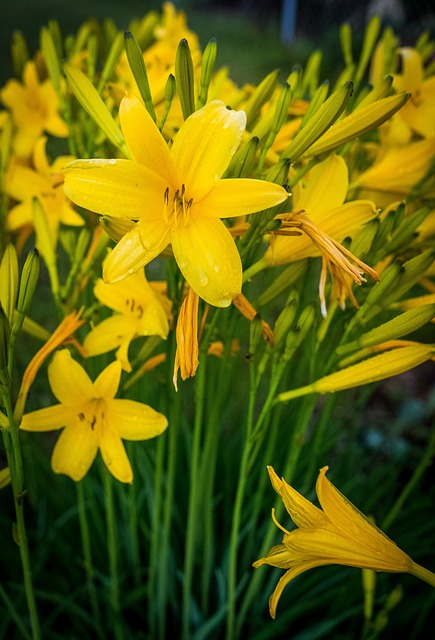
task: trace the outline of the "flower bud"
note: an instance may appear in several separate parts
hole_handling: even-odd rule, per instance
[[[10,326],[12,326],[14,313],[17,299],[19,282],[18,260],[14,245],[8,244],[6,248],[0,264],[0,301],[2,305]]]
[[[124,36],[125,44],[125,48],[129,64],[140,93],[146,108],[151,117],[156,121],[156,117],[145,64],[143,55],[141,50],[133,35],[127,31]]]
[[[194,92],[194,74],[192,58],[189,46],[187,41],[184,37],[180,42],[177,49],[175,65],[175,74],[178,93],[184,119],[186,119],[195,111]]]
[[[8,320],[1,304],[0,305],[0,385],[3,387],[9,387],[10,383],[10,379],[8,370],[9,352],[10,328]]]
[[[38,250],[34,247],[29,253],[23,267],[21,275],[17,307],[18,312],[23,316],[27,314],[35,292],[39,277],[40,269],[40,259]]]

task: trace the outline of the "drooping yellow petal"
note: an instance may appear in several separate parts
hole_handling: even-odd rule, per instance
[[[423,71],[421,58],[417,50],[410,47],[400,47],[397,52],[401,59],[402,70],[400,74],[393,74],[394,86],[397,91],[408,91],[414,94],[418,91],[423,81]]]
[[[73,359],[68,349],[63,349],[56,352],[48,368],[48,375],[51,388],[56,398],[64,405],[68,407],[77,407],[87,402],[94,395],[93,384],[87,373],[79,363]]]
[[[288,194],[285,189],[276,184],[260,180],[250,179],[225,179],[217,182],[212,190],[202,199],[198,205],[202,214],[210,215],[215,217],[222,218],[238,216],[249,214],[277,205],[283,202],[288,198]]]
[[[73,415],[72,408],[59,404],[27,413],[23,416],[20,428],[27,431],[47,431],[59,429],[63,427],[70,422]]]
[[[124,235],[105,261],[103,265],[103,278],[106,283],[114,283],[131,275],[143,267],[160,254],[170,241],[170,231],[168,226],[163,224],[161,219],[156,217],[152,220],[148,219],[145,225],[141,221],[129,232]]]
[[[108,469],[113,476],[121,482],[127,483],[131,483],[133,479],[133,474],[131,466],[122,441],[116,430],[111,428],[110,424],[107,420],[101,434],[100,443],[100,448],[103,459]]]
[[[52,468],[55,473],[62,473],[67,475],[75,481],[81,480],[90,468],[96,456],[98,449],[98,438],[97,431],[77,421],[63,430],[54,448],[51,461]]]
[[[230,306],[232,300],[241,292],[242,280],[241,260],[235,244],[228,230],[221,220],[209,217],[192,217],[186,226],[181,225],[172,231],[172,248],[179,267],[185,278],[194,291],[203,299],[210,304],[220,307]]]
[[[119,435],[122,439],[131,440],[144,440],[158,436],[167,428],[168,423],[167,418],[147,405],[128,399],[116,399],[107,401],[107,407],[111,422],[116,423]]]
[[[226,169],[240,142],[246,126],[246,114],[242,111],[235,111],[227,109],[222,101],[212,101],[199,110],[193,113],[183,124],[176,136],[171,150],[171,154],[177,169],[180,184],[185,184],[188,190],[189,197],[193,197],[195,201],[200,200],[209,192]]]
[[[121,102],[119,114],[121,126],[128,147],[134,160],[160,176],[167,176],[169,184],[176,184],[176,175],[168,145],[142,102],[132,94],[127,94]]]
[[[167,184],[164,179],[147,168],[131,160],[77,160],[66,167],[64,189],[67,196],[75,203],[94,212],[116,217],[124,217],[132,219],[138,219],[145,215],[153,216],[163,213],[164,195]]]
[[[105,368],[98,376],[94,383],[94,397],[98,398],[111,399],[115,397],[119,386],[122,369],[120,362],[114,361]]]

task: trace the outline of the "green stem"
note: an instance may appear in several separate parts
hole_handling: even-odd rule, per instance
[[[411,574],[419,578],[434,587],[435,587],[435,573],[432,572],[417,564],[418,563],[413,563],[412,571],[410,571]]]
[[[192,449],[190,459],[191,468],[189,485],[190,489],[186,531],[186,539],[184,561],[183,602],[183,631],[182,636],[184,640],[188,639],[190,634],[189,623],[191,611],[191,596],[193,577],[195,549],[196,549],[196,533],[199,499],[202,493],[199,481],[200,469],[200,456],[202,429],[203,424],[205,389],[205,358],[201,363],[196,377],[195,394],[195,413],[193,433]]]
[[[16,610],[14,606],[0,582],[0,597],[3,599],[5,606],[14,622],[21,635],[24,640],[32,640],[32,639],[25,627],[22,620],[20,614]]]
[[[94,580],[95,574],[92,558],[88,519],[87,518],[85,498],[84,494],[83,481],[76,483],[76,488],[77,504],[82,544],[82,548],[84,559],[84,565],[86,576],[86,584],[96,631],[99,638],[103,639],[101,620],[101,615],[99,607],[97,593]]]
[[[123,630],[120,621],[119,581],[118,568],[117,530],[114,511],[113,490],[113,482],[112,477],[106,468],[102,469],[105,498],[107,537],[107,543],[109,563],[110,579],[110,603],[114,614],[113,627],[114,637],[118,640],[123,640]]]
[[[396,517],[402,508],[405,502],[411,494],[423,475],[426,469],[430,466],[432,458],[435,454],[435,430],[433,430],[425,452],[418,466],[415,470],[410,479],[393,505],[388,514],[382,523],[381,528],[384,531],[389,528]]]
[[[162,489],[163,467],[168,433],[160,437],[157,442],[156,457],[154,475],[154,485],[152,509],[150,516],[151,535],[149,557],[149,566],[147,586],[148,620],[151,638],[156,638],[157,621],[159,616],[164,609],[163,604],[159,601],[160,592],[157,588],[157,573],[161,570],[160,561],[160,541],[161,531],[160,527],[162,506]]]
[[[2,398],[9,422],[9,432],[4,434],[4,439],[9,467],[11,474],[11,481],[14,497],[14,501],[17,523],[17,539],[19,547],[23,574],[26,597],[29,614],[33,640],[39,640],[40,636],[40,628],[33,586],[28,542],[24,516],[23,499],[25,494],[24,483],[23,463],[22,456],[18,425],[14,420],[10,397],[9,390],[2,389]]]

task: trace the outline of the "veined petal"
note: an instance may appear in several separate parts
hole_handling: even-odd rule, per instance
[[[333,155],[317,165],[310,171],[304,184],[304,188],[298,191],[300,197],[294,198],[293,207],[294,210],[304,209],[307,213],[313,222],[320,220],[323,213],[328,210],[333,209],[343,204],[346,197],[348,186],[348,170],[345,160],[340,156]]]
[[[68,349],[63,349],[56,352],[48,368],[48,377],[52,391],[56,398],[64,405],[68,407],[76,407],[83,404],[93,397],[94,393],[93,388],[93,383],[84,369],[78,362],[73,359]]]
[[[280,495],[287,510],[293,521],[298,527],[321,526],[327,522],[327,518],[323,512],[289,485],[284,479],[279,479],[273,468],[269,465],[268,470],[272,485],[276,492]]]
[[[167,418],[147,405],[139,402],[127,399],[115,399],[107,402],[108,415],[112,424],[116,425],[116,429],[122,439],[131,440],[144,440],[155,437],[164,432],[168,425]]]
[[[176,167],[180,184],[185,184],[188,190],[188,195],[196,201],[202,199],[210,190],[226,169],[239,144],[246,125],[246,114],[242,111],[228,110],[222,101],[212,101],[188,117],[181,127],[176,136],[171,150],[171,154]]]
[[[114,398],[118,390],[121,376],[122,368],[120,361],[114,361],[105,368],[98,376],[94,383],[94,397],[104,398],[106,400]]]
[[[169,243],[170,239],[169,227],[159,218],[157,217],[152,220],[147,220],[146,225],[140,222],[135,225],[134,229],[124,235],[106,259],[103,265],[103,278],[106,283],[115,283],[133,274],[147,264],[153,259],[158,256]]]
[[[128,316],[120,314],[115,314],[96,325],[86,337],[83,343],[83,346],[89,356],[93,356],[108,352],[118,347],[128,337],[133,338],[136,332],[133,320]]]
[[[168,185],[164,179],[147,168],[131,160],[120,159],[114,160],[91,159],[74,161],[65,168],[65,178],[64,189],[67,196],[75,203],[82,207],[98,213],[116,217],[124,217],[132,219],[138,219],[144,215],[161,215],[163,220],[164,193]]]
[[[28,413],[23,416],[20,428],[27,431],[49,431],[59,429],[63,427],[71,421],[71,408],[60,404],[51,406]]]
[[[107,420],[101,433],[100,444],[101,453],[105,464],[112,475],[121,482],[127,483],[131,483],[133,479],[133,474],[131,466],[121,439],[117,432],[111,428]]]
[[[410,562],[410,558],[403,552],[379,529],[362,513],[326,478],[327,467],[323,467],[320,471],[316,487],[316,491],[321,505],[325,513],[334,525],[345,537],[349,538],[351,544],[357,551],[359,546],[366,554],[368,549],[373,551],[374,564],[378,557],[388,566],[383,570],[401,571]],[[373,564],[372,568],[376,569],[378,565]],[[340,542],[339,548],[343,548]],[[399,568],[394,568],[396,564]]]
[[[252,213],[272,207],[285,201],[288,197],[288,193],[284,188],[271,182],[253,179],[225,179],[217,182],[213,188],[198,204],[201,214],[205,214],[220,218],[233,217]]]
[[[67,475],[75,481],[81,480],[85,475],[91,466],[96,456],[98,449],[98,438],[97,431],[90,428],[79,422],[65,428],[57,441],[53,451],[51,462],[52,468],[55,473],[62,473]]]
[[[119,112],[121,127],[128,147],[134,160],[160,176],[167,176],[168,183],[174,185],[176,181],[176,175],[168,145],[142,102],[132,94],[127,94],[121,102]]]
[[[242,267],[240,257],[235,244],[228,230],[221,220],[209,217],[192,216],[186,226],[179,225],[172,232],[172,248],[179,267],[186,280],[195,292],[208,303],[220,307],[229,306],[234,298],[241,292],[242,280]]]

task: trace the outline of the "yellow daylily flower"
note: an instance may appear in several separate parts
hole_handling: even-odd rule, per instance
[[[320,470],[316,486],[316,491],[321,507],[317,507],[292,488],[284,479],[280,479],[270,465],[268,470],[273,487],[281,497],[287,511],[298,528],[289,532],[276,521],[274,509],[271,515],[275,523],[284,533],[283,542],[273,547],[266,556],[253,563],[254,568],[267,564],[287,570],[280,579],[269,601],[270,615],[275,618],[278,601],[286,585],[303,572],[316,567],[335,564],[387,572],[403,572],[412,574],[435,587],[435,575],[417,564],[337,490],[326,477],[327,465]]]
[[[214,306],[226,307],[242,289],[242,266],[238,251],[230,233],[220,218],[244,215],[274,206],[284,201],[288,195],[284,188],[266,181],[251,179],[220,179],[237,147],[245,130],[246,118],[244,112],[227,110],[223,102],[213,101],[192,115],[183,123],[170,149],[142,103],[134,95],[126,95],[120,106],[121,126],[133,160],[78,160],[67,166],[65,174],[65,192],[72,201],[97,213],[139,221],[134,228],[121,239],[104,264],[103,277],[106,282],[116,282],[137,271],[157,256],[171,243],[176,261],[187,282],[200,297]]]
[[[17,130],[14,142],[15,153],[20,157],[30,157],[34,144],[44,131],[58,137],[67,137],[69,128],[59,114],[59,101],[55,90],[50,80],[46,80],[41,83],[39,79],[35,63],[30,60],[26,65],[23,72],[23,84],[15,79],[9,80],[0,92],[0,101],[11,111],[13,120]]]
[[[64,428],[54,448],[51,462],[54,472],[66,474],[75,481],[81,480],[90,468],[99,450],[110,473],[121,482],[133,482],[133,471],[121,440],[144,440],[160,435],[167,427],[167,418],[145,404],[127,399],[116,399],[115,395],[119,386],[122,368],[119,361],[115,361],[108,365],[93,383],[81,365],[72,358],[68,349],[56,352],[48,369],[49,382],[54,395],[59,400],[59,404],[31,412],[23,416],[21,428],[28,431],[49,431]]]
[[[435,75],[425,79],[422,60],[418,51],[411,47],[403,47],[398,49],[398,54],[401,60],[401,73],[393,74],[393,86],[399,91],[407,91],[412,93],[411,98],[398,113],[395,117],[403,121],[411,131],[423,137],[430,137],[435,135]]]
[[[341,156],[332,155],[324,161],[316,165],[307,175],[304,181],[296,184],[293,190],[293,212],[304,211],[312,224],[318,227],[326,234],[340,243],[347,237],[354,237],[363,224],[374,218],[377,214],[375,204],[368,200],[356,200],[349,202],[345,202],[349,185],[348,170],[345,160]],[[318,256],[322,253],[307,234],[288,236],[277,236],[264,256],[264,260],[268,266],[280,265],[311,257]]]
[[[56,240],[60,223],[72,226],[84,226],[84,220],[72,207],[64,194],[62,169],[74,159],[69,156],[59,156],[50,166],[46,153],[47,137],[41,137],[35,144],[33,156],[34,169],[17,163],[12,163],[6,176],[5,190],[8,195],[19,203],[8,212],[7,221],[7,226],[10,231],[15,231],[24,226],[34,224],[33,207],[33,198],[38,199],[46,215],[52,238]]]
[[[83,346],[89,357],[105,353],[119,347],[116,356],[121,363],[124,370],[131,371],[131,366],[128,359],[128,350],[130,343],[135,337],[157,335],[166,340],[169,330],[169,321],[170,303],[168,299],[154,290],[141,270],[131,276],[122,282],[111,284],[104,283],[103,279],[98,279],[94,288],[95,297],[108,307],[112,309],[117,313],[97,324],[86,337]]]

